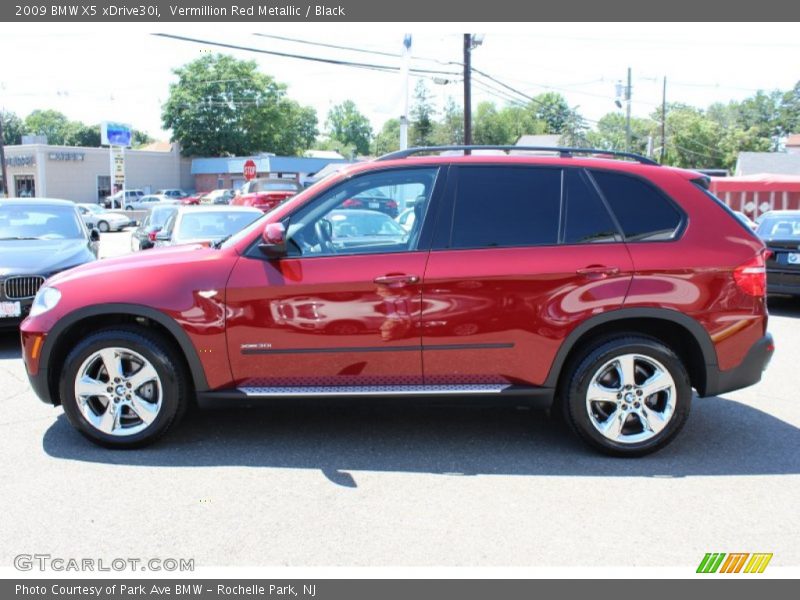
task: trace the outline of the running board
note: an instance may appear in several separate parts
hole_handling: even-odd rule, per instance
[[[418,398],[424,404],[460,404],[478,401],[482,404],[508,404],[548,408],[552,403],[554,392],[552,388],[506,384],[443,384],[438,385],[381,385],[359,386],[301,386],[245,387],[233,389],[201,392],[197,394],[198,404],[204,407],[222,407],[226,406],[268,404],[274,402],[307,400],[311,401],[328,400],[332,403],[351,400],[358,402],[368,399],[379,401],[400,400],[405,405]]]

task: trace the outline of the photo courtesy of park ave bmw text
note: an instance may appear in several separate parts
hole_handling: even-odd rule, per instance
[[[608,593],[640,600],[646,579],[648,600],[693,593],[785,596],[800,572],[797,502],[800,492],[800,408],[796,362],[800,352],[800,49],[797,7],[771,0],[752,6],[719,2],[648,4],[619,0],[562,4],[498,2],[282,2],[77,0],[0,5],[0,449],[0,598],[128,598],[473,599]]]

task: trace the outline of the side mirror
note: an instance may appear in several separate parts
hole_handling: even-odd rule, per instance
[[[100,233],[98,229],[94,228],[92,228],[89,235],[89,238],[92,243],[95,243],[100,241]]]
[[[276,258],[286,254],[286,230],[283,223],[278,222],[266,224],[262,233],[262,242],[259,246],[260,251],[271,258]]]

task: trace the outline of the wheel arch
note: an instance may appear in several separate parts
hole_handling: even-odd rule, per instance
[[[716,372],[719,367],[715,348],[707,331],[695,320],[687,315],[670,309],[654,308],[631,308],[612,311],[595,316],[582,323],[569,334],[557,352],[544,385],[555,388],[559,387],[561,377],[572,359],[588,345],[602,338],[619,333],[642,334],[655,338],[671,348],[679,356],[686,367],[693,387],[697,389],[700,396],[704,396],[709,383],[709,371]]]
[[[194,346],[185,331],[170,317],[164,313],[153,308],[135,304],[113,303],[97,306],[91,306],[78,309],[61,318],[48,333],[42,348],[40,364],[47,367],[46,380],[50,399],[54,405],[60,404],[58,390],[61,369],[64,361],[77,336],[109,326],[133,324],[150,328],[158,332],[179,351],[179,359],[183,361],[191,379],[195,391],[205,391],[209,389],[204,369]]]

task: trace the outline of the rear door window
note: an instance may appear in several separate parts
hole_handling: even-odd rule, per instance
[[[564,230],[563,243],[568,244],[594,243],[601,242],[620,242],[622,238],[613,220],[599,195],[581,170],[568,168],[565,173],[566,199],[564,221]]]
[[[553,245],[558,243],[561,201],[561,170],[552,168],[476,166],[472,167],[459,167],[457,188],[452,225],[450,248],[488,248]]]

